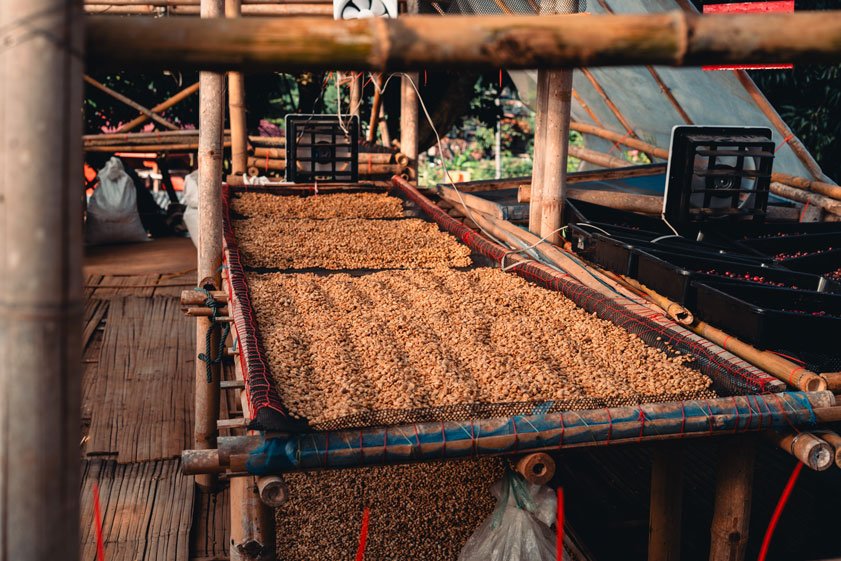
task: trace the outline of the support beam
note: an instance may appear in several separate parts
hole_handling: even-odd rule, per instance
[[[83,21],[80,3],[63,0],[1,0],[0,25],[3,46],[0,52],[0,241],[0,315],[4,320],[0,332],[0,557],[4,559],[79,559],[79,471],[82,292],[82,209],[81,202],[83,70]]]
[[[261,501],[255,477],[237,477],[230,479],[231,515],[230,561],[272,561],[276,558],[275,547],[275,532],[273,516],[273,509],[266,507]]]
[[[349,89],[350,106],[349,110],[350,116],[359,116],[359,112],[361,105],[363,80],[364,73],[354,72],[350,72],[349,77],[350,82]]]
[[[679,443],[674,445],[662,444],[653,448],[650,497],[650,511],[648,557],[648,561],[676,561],[680,560],[682,500],[682,472],[683,452]]]
[[[231,155],[232,175],[243,175],[247,169],[247,144],[245,79],[243,73],[232,71],[228,73],[228,92],[229,114],[232,144]],[[225,0],[225,14],[227,18],[241,18],[242,0]]]
[[[335,21],[316,18],[248,18],[215,20],[184,18],[115,18],[100,16],[87,17],[87,63],[98,68],[116,67],[230,69],[285,71],[352,70],[359,71],[414,71],[439,69],[481,71],[486,70],[647,65],[695,66],[709,64],[755,64],[785,61],[800,64],[832,63],[841,60],[841,11],[819,11],[786,14],[697,15],[678,12],[627,15],[471,16],[452,18],[411,15],[393,19],[341,20]]]
[[[541,155],[541,151],[546,142],[546,122],[548,94],[548,70],[539,69],[537,79],[535,126],[535,131],[533,143],[533,162],[529,214],[529,230],[539,236],[541,228],[542,216],[542,199],[544,175],[544,166],[545,158]]]
[[[197,277],[201,283],[207,283],[218,290],[221,286],[222,240],[222,160],[223,156],[222,139],[224,123],[224,97],[225,75],[217,72],[202,71],[200,77],[199,148],[198,152],[199,186],[199,232]],[[195,414],[195,445],[197,449],[209,449],[215,447],[217,432],[216,422],[218,418],[220,369],[218,364],[211,366],[209,380],[206,362],[196,359]],[[202,0],[202,18],[220,18],[223,14],[222,0]],[[197,345],[200,353],[206,353],[205,342],[211,323],[210,318],[200,317],[197,321]],[[210,354],[215,360],[219,345],[219,328],[213,330],[210,342]],[[210,476],[197,476],[197,482],[200,486],[211,487],[215,480]]]
[[[711,538],[710,561],[744,561],[748,536],[752,498],[752,490],[756,449],[756,437],[747,435],[729,437],[720,444],[719,453],[714,512],[711,530]]]

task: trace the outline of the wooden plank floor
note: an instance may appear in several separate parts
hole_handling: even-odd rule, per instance
[[[194,322],[181,313],[178,299],[181,291],[195,285],[195,249],[189,239],[164,239],[147,243],[87,248],[85,268],[87,298],[83,323],[82,486],[82,560],[95,561],[96,551],[92,501],[94,480],[99,486],[107,561],[173,560],[214,561],[228,559],[228,490],[207,494],[195,490],[193,478],[181,475],[177,456],[192,443],[194,359],[196,352]],[[225,392],[222,402],[222,414],[235,407],[234,392]],[[224,370],[224,377],[232,377],[232,367]]]
[[[195,486],[192,479],[181,474],[178,460],[172,460],[122,465],[110,460],[92,460],[82,462],[81,517],[81,560],[96,561],[96,543],[94,507],[94,483],[98,484],[105,557],[109,561],[153,561],[160,560],[189,561],[189,541]]]

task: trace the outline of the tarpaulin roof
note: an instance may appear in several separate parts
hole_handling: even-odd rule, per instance
[[[631,135],[662,148],[668,148],[672,126],[686,124],[744,126],[767,126],[772,130],[777,149],[774,165],[775,171],[811,178],[827,180],[813,159],[744,71],[705,71],[698,68],[650,67],[630,67],[575,69],[573,83],[572,117],[576,121],[595,125],[623,135]],[[596,14],[615,13],[619,14],[659,12],[673,10],[695,10],[687,0],[587,0],[586,12]],[[523,14],[554,11],[552,5],[539,7],[535,0],[453,0],[449,8],[450,13],[475,14]],[[535,99],[536,72],[511,72],[523,100],[528,104]],[[584,135],[588,147],[599,151],[617,153],[621,148],[614,143],[594,136]],[[548,0],[550,4],[566,0]]]

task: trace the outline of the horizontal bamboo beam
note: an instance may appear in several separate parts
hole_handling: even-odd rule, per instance
[[[85,152],[104,152],[108,153],[112,152],[133,153],[156,152],[168,152],[179,151],[190,152],[198,150],[198,139],[194,142],[180,143],[146,144],[104,145],[97,144],[84,146]],[[232,145],[229,139],[223,143],[223,148],[228,148]]]
[[[817,471],[823,471],[835,464],[835,450],[829,443],[809,432],[789,432],[783,433],[771,432],[767,435],[777,446],[789,453],[811,469]]]
[[[707,64],[792,62],[798,65],[841,61],[841,11],[801,12],[790,14],[699,15],[675,11],[641,15],[472,16],[442,18],[437,16],[408,16],[394,19],[330,20],[315,18],[207,18],[131,18],[87,17],[85,56],[90,67],[181,68],[306,71],[323,70],[388,71],[394,70],[467,69],[473,71],[499,69],[563,68],[573,66],[661,65],[692,66]]]
[[[795,201],[816,206],[828,212],[837,216],[841,216],[841,201],[837,200],[818,194],[780,183],[776,182],[772,182],[770,186],[770,190],[773,194]]]
[[[813,424],[815,417],[813,408],[829,407],[836,402],[832,392],[792,392],[767,395],[743,396],[563,412],[479,420],[420,423],[412,425],[304,433],[299,435],[279,434],[219,438],[218,447],[219,467],[208,463],[206,451],[185,451],[182,455],[182,468],[185,474],[197,474],[199,469],[250,473],[256,475],[271,475],[293,470],[349,467],[523,453],[610,444],[632,443],[772,429]]]

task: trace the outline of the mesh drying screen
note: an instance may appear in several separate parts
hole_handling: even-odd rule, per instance
[[[586,0],[452,0],[447,11],[450,15],[467,15],[471,14],[484,15],[523,15],[586,12]]]

